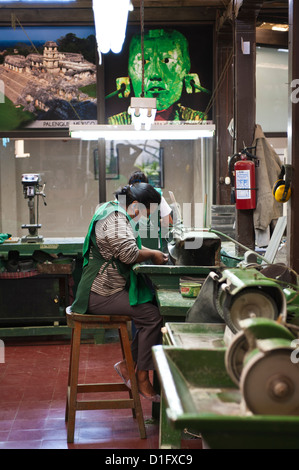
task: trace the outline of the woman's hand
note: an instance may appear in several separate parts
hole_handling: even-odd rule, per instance
[[[152,251],[152,255],[151,258],[154,264],[155,264],[159,265],[167,263],[168,259],[168,255],[158,250],[150,250]]]
[[[135,262],[139,263],[151,259],[154,265],[155,264],[159,265],[167,263],[168,259],[168,255],[158,250],[154,250],[143,247],[139,250],[139,255]]]

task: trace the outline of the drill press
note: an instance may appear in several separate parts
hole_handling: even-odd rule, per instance
[[[22,179],[23,191],[25,199],[28,199],[29,215],[29,224],[22,224],[22,229],[28,229],[29,234],[23,237],[22,238],[22,242],[27,242],[32,243],[41,242],[44,238],[38,234],[38,229],[41,228],[41,224],[38,223],[38,216],[39,200],[38,196],[42,196],[43,198],[44,205],[47,205],[44,199],[46,197],[44,192],[45,184],[41,185],[41,178],[40,174],[23,174]]]

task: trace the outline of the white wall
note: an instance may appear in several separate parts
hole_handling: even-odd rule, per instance
[[[256,52],[256,123],[261,125],[264,132],[287,132],[288,114],[288,51],[266,47],[257,47]]]

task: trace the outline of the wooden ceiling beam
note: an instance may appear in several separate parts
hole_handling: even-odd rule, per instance
[[[171,9],[167,7],[151,8],[150,7],[145,10],[144,20],[146,25],[154,22],[155,24],[159,23],[166,24],[176,23],[176,24],[184,22],[192,23],[205,22],[215,22],[216,18],[217,10],[212,8],[192,7],[194,8],[186,7],[182,7],[178,9]],[[129,17],[129,23],[140,23],[140,8],[135,8],[133,12],[130,12]]]
[[[216,26],[216,30],[219,31],[223,27],[224,27],[227,22],[232,22],[234,18],[242,20],[247,20],[251,18],[256,18],[258,15],[265,0],[230,0],[230,1],[222,15],[218,18]]]
[[[17,1],[5,2],[0,2],[0,9],[22,8],[23,9],[47,9],[51,8],[67,9],[83,8],[87,8],[92,9],[92,0],[76,0],[72,2],[64,2],[59,4],[59,6],[57,2],[50,3],[52,2],[39,2],[29,3]]]
[[[145,22],[165,23],[182,22],[203,22],[214,21],[219,30],[232,20],[233,12],[233,0],[144,0],[145,10]],[[15,13],[23,23],[28,25],[39,24],[69,25],[73,24],[80,25],[93,24],[92,0],[77,0],[73,2],[60,4],[54,3],[34,3],[14,2],[4,3],[0,1],[0,25],[9,25],[11,22],[11,12]],[[281,22],[287,22],[288,14],[288,1],[272,2],[252,0],[234,0],[235,9],[234,12],[235,17],[244,14],[244,20],[248,14],[256,14],[259,9],[260,11],[258,20],[264,21],[265,17],[269,22],[273,18],[277,23],[281,17]],[[139,18],[140,0],[133,0],[134,11],[129,13],[129,22],[139,22]]]
[[[0,10],[0,25],[5,26],[11,25],[11,14],[14,13],[24,25],[84,25],[93,24],[94,19],[92,10],[78,9],[71,11],[66,9],[56,10],[52,8],[44,9],[37,9],[33,10],[19,8],[21,9],[7,9],[4,11]],[[188,22],[188,23],[201,22],[215,22],[216,11],[212,11],[208,12],[204,11],[200,8],[185,8],[170,11],[170,8],[160,8],[159,10],[155,9],[147,9],[145,16],[145,25],[149,23],[159,23],[166,24]],[[128,23],[133,24],[140,23],[140,19],[139,10],[135,9],[129,16]]]
[[[56,25],[54,26],[65,25],[88,25],[94,22],[92,10],[77,9],[75,13],[71,14],[69,10],[60,9],[55,11],[54,8],[29,10],[27,9],[17,9],[15,8],[10,10],[0,11],[0,26],[11,26],[11,17],[12,13],[16,15],[23,25],[29,26]]]
[[[147,8],[162,8],[166,7],[170,8],[199,7],[217,8],[222,7],[229,1],[227,0],[144,0],[144,7]],[[134,8],[140,8],[140,0],[132,0]]]

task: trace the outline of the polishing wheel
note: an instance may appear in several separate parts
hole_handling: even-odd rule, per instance
[[[291,357],[292,348],[279,348],[271,351],[263,352],[257,349],[245,365],[241,374],[240,383],[240,388],[248,409],[256,414],[277,415],[299,415],[299,403],[298,399],[299,393],[299,365],[292,362]]]
[[[269,294],[260,289],[252,289],[248,288],[243,290],[235,296],[233,296],[223,291],[220,294],[219,304],[223,306],[226,301],[225,296],[230,296],[231,300],[230,305],[223,309],[223,317],[226,323],[234,333],[240,331],[240,321],[241,321],[247,318],[254,318],[259,317],[268,318],[274,320],[278,317],[278,309],[276,303]]]
[[[247,355],[252,349],[256,348],[256,341],[265,339],[274,338],[288,341],[288,344],[295,339],[294,335],[289,329],[273,320],[265,318],[248,318],[248,319],[241,321],[242,330],[236,333],[230,343],[225,353],[225,363],[226,369],[230,377],[236,385],[239,385],[240,378],[246,359]],[[271,343],[271,348],[274,348],[273,339]]]
[[[240,330],[234,337],[231,343],[227,349],[225,355],[225,363],[226,369],[230,377],[235,384],[239,386],[240,377],[242,372],[244,358],[249,348],[248,342],[244,332]]]

